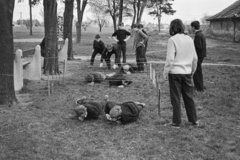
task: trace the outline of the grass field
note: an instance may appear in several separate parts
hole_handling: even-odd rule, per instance
[[[84,76],[89,73],[100,71],[105,73],[114,72],[98,68],[99,61],[96,61],[94,68],[87,68],[89,62],[77,60],[68,61],[68,67],[69,76],[63,81],[55,81],[54,94],[50,96],[47,95],[47,86],[46,81],[29,81],[25,80],[25,93],[30,94],[33,103],[29,105],[17,105],[11,108],[3,106],[0,109],[0,159],[7,160],[13,160],[17,159],[26,160],[77,160],[138,160],[240,160],[240,154],[240,76],[239,67],[221,66],[211,66],[203,65],[204,82],[207,89],[204,93],[195,92],[194,97],[197,107],[197,111],[201,126],[198,128],[191,127],[187,122],[186,115],[183,105],[182,112],[182,116],[183,126],[179,129],[164,126],[165,123],[171,122],[172,111],[170,102],[169,91],[167,81],[161,84],[162,91],[161,112],[161,116],[157,116],[157,92],[149,79],[149,68],[146,68],[145,73],[141,74],[137,73],[129,76],[134,80],[133,84],[125,88],[121,88],[109,87],[107,82],[89,87],[84,81]],[[147,104],[145,109],[141,114],[137,122],[126,125],[118,125],[108,122],[103,116],[96,120],[90,120],[82,122],[72,118],[69,118],[69,114],[73,114],[74,102],[77,97],[85,96],[94,98],[98,101],[102,101],[104,95],[109,95],[109,99],[118,102],[130,100],[144,102]],[[203,62],[214,63],[223,63],[236,64],[240,65],[240,48],[238,44],[211,39],[207,39],[208,48],[207,59]],[[148,59],[158,61],[165,59],[166,51],[167,35],[161,35],[151,34],[149,44]],[[92,48],[92,40],[97,31],[83,32],[82,41],[81,45],[74,44],[74,49],[75,55],[90,55]],[[162,81],[163,64],[154,64],[153,66]],[[134,53],[131,49],[132,40],[130,40],[128,46],[128,57],[134,57]],[[108,43],[107,38],[111,34],[106,31],[102,34],[102,39]],[[20,37],[24,32],[19,32],[15,30],[14,37]],[[33,48],[35,43],[26,43],[27,47]],[[26,47],[24,43],[21,46]]]

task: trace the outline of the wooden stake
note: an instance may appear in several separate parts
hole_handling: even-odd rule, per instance
[[[152,64],[150,62],[150,80],[152,80]]]
[[[64,59],[63,66],[63,82],[64,84],[64,79],[65,67],[65,61]]]
[[[47,71],[48,73],[48,96],[50,96],[50,88],[49,75],[49,71]]]
[[[156,88],[156,83],[155,70],[153,68],[152,81],[152,82],[155,88]]]
[[[161,100],[161,93],[160,82],[157,76],[157,88],[158,102],[158,106],[157,104],[158,110],[158,116],[160,116]]]

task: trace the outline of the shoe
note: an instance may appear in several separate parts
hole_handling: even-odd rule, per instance
[[[180,124],[176,124],[171,122],[171,123],[163,125],[166,126],[170,126],[174,128],[178,128],[176,129],[180,128]]]
[[[198,121],[194,122],[192,122],[192,126],[197,127],[201,126],[200,125]]]

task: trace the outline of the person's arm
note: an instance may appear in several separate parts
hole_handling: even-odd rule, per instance
[[[107,48],[105,47],[102,54],[101,59],[101,63],[103,63],[103,59],[105,59],[106,58]]]
[[[168,79],[168,75],[171,69],[174,62],[174,60],[176,52],[175,48],[174,43],[171,39],[168,40],[167,51],[166,60],[163,73],[164,80],[167,80]]]
[[[117,31],[116,31],[112,34],[112,38],[117,42],[119,41],[117,38]]]
[[[193,47],[194,43],[192,46],[192,50],[194,51],[192,51],[194,55],[193,57],[192,68],[192,75],[195,73],[197,66],[198,57],[194,46]]]
[[[124,41],[127,42],[131,36],[131,33],[127,31],[126,32],[126,39],[125,37]]]
[[[200,35],[196,35],[194,39],[194,43],[195,47],[198,57],[202,57],[203,47],[203,40],[201,36]]]

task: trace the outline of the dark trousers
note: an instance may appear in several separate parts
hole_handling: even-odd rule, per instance
[[[195,105],[195,103],[193,99],[193,86],[191,74],[169,74],[169,81],[170,93],[171,103],[173,107],[173,117],[172,122],[176,124],[181,124],[181,103],[180,99],[181,95],[182,95],[187,115],[188,121],[191,122],[196,122],[197,120],[197,115]]]
[[[197,68],[193,76],[194,84],[195,88],[200,91],[204,90],[203,80],[202,67],[203,58],[199,58],[201,59],[198,59],[197,66]]]
[[[146,42],[143,53],[144,58],[144,62],[146,65],[147,62],[146,53],[148,45],[148,42]]]
[[[136,49],[136,59],[138,70],[139,71],[144,71],[144,47],[142,46],[138,46]]]
[[[123,56],[123,58],[122,63],[126,63],[126,44],[117,44],[117,62],[118,66],[121,66],[121,61],[120,63],[121,59],[121,52]]]
[[[94,50],[91,57],[90,64],[91,65],[93,65],[95,57],[98,53],[102,55],[103,50],[94,49]]]

